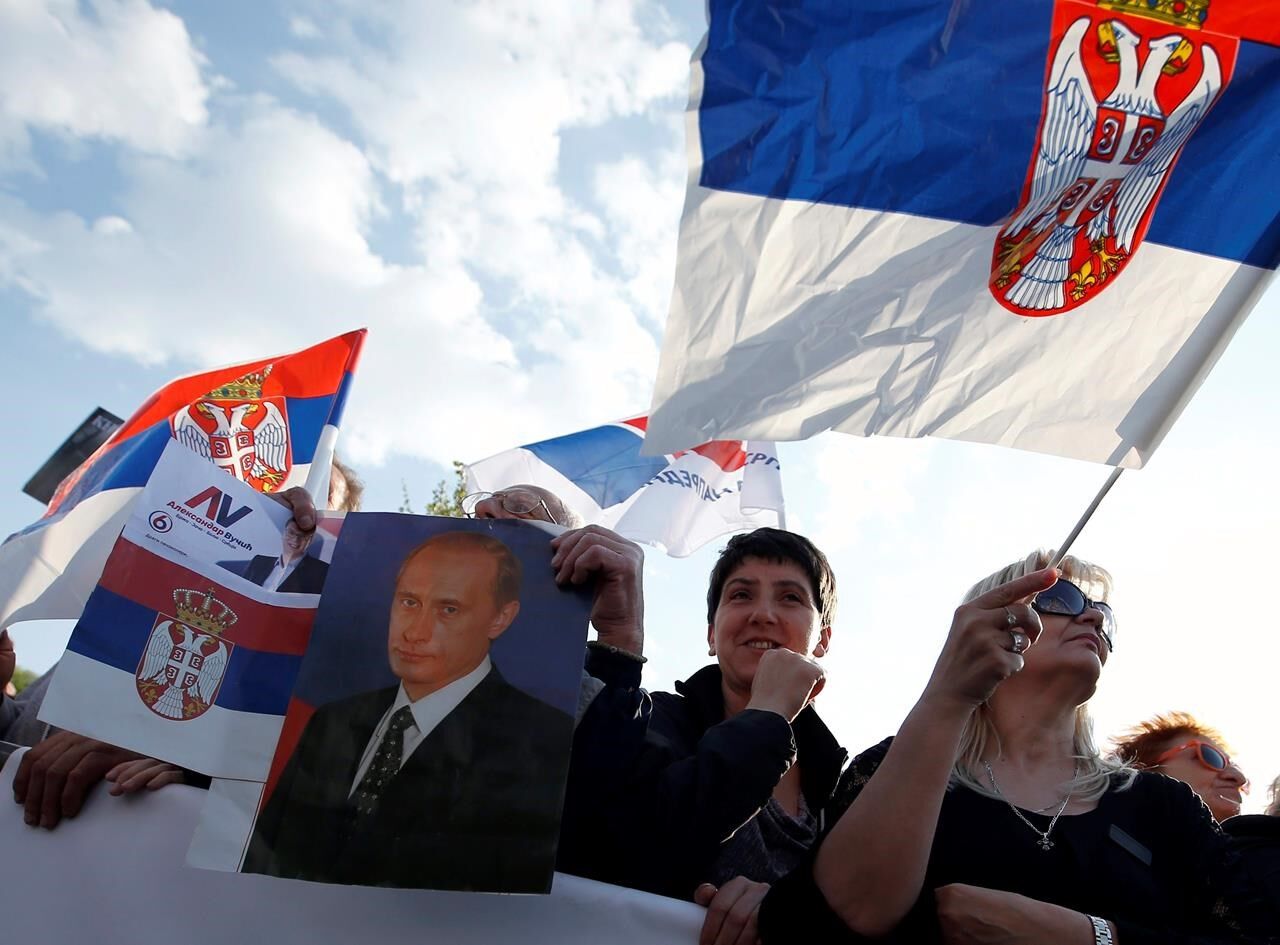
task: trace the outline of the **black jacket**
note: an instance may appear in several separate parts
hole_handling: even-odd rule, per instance
[[[1280,816],[1254,815],[1240,815],[1228,819],[1222,823],[1223,830],[1231,839],[1234,847],[1241,859],[1245,869],[1265,891],[1268,900],[1277,913],[1277,927],[1280,931]]]
[[[1154,772],[1140,772],[1131,787],[1112,786],[1091,812],[1061,817],[1052,829],[1052,849],[1042,850],[1030,828],[1018,820],[1006,802],[957,785],[950,788],[942,801],[923,888],[916,904],[893,932],[877,941],[897,945],[931,945],[942,942],[933,890],[952,882],[1003,890],[1114,921],[1120,945],[1221,945],[1275,941],[1258,888],[1240,871],[1240,863],[1206,807],[1185,784]],[[870,941],[852,932],[830,908],[813,878],[812,861],[775,884],[759,908],[759,938],[767,945],[850,945]],[[876,772],[892,741],[888,739],[858,756],[843,777],[831,813],[846,811]],[[1051,817],[1025,813],[1043,831]]]
[[[575,737],[566,819],[559,862],[559,869],[669,896],[690,899],[697,886],[707,880],[724,843],[766,804],[781,777],[798,758],[806,803],[821,822],[848,756],[810,706],[791,724],[775,713],[748,709],[726,721],[718,666],[705,667],[670,693],[658,692],[649,697],[638,688],[639,666],[595,664],[593,673],[615,673],[588,711]]]
[[[255,826],[242,871],[333,883],[536,893],[549,891],[572,721],[571,717],[505,683],[495,667],[473,691],[427,735],[385,790],[372,820],[358,833],[352,834],[349,796],[359,762],[376,727],[397,694],[396,687],[362,694],[319,708],[309,722]]]
[[[304,555],[295,568],[281,583],[277,590],[284,593],[318,594],[322,592],[329,564],[309,555]],[[279,559],[277,556],[259,555],[247,560],[220,562],[221,566],[260,586],[264,583],[271,573]]]

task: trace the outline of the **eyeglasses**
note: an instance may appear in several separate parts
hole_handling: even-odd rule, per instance
[[[1218,772],[1224,771],[1227,767],[1232,765],[1231,759],[1224,753],[1213,745],[1200,739],[1193,739],[1166,751],[1153,760],[1151,767],[1159,766],[1187,748],[1194,748],[1196,760],[1207,769]]]
[[[499,501],[503,509],[509,514],[521,517],[528,516],[541,506],[550,523],[559,524],[544,500],[538,495],[527,490],[515,489],[506,491],[492,492],[483,491],[469,494],[463,498],[461,505],[464,513],[469,518],[475,518],[475,508],[482,502],[491,498]]]
[[[1077,617],[1089,609],[1096,609],[1103,615],[1101,634],[1109,652],[1114,650],[1114,640],[1116,628],[1115,616],[1111,607],[1104,602],[1096,602],[1087,598],[1081,589],[1069,581],[1060,578],[1052,587],[1038,593],[1032,601],[1031,607],[1040,613]]]

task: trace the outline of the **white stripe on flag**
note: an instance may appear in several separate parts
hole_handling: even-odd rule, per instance
[[[1027,319],[1004,310],[986,289],[998,226],[980,227],[921,217],[709,190],[691,185],[682,227],[677,276],[644,450],[649,456],[713,438],[802,439],[828,428],[859,435],[943,436],[1132,467],[1144,464],[1210,369],[1274,273],[1246,265],[1147,242],[1111,286],[1086,305],[1063,315]],[[745,274],[735,279],[706,279],[706,260],[716,260],[715,269]]]
[[[137,487],[110,490],[87,497],[58,520],[34,532],[15,538],[0,545],[0,626],[25,620],[74,619],[79,616],[100,576],[108,556],[128,517],[133,499],[143,491]]]
[[[41,721],[148,755],[202,773],[220,777],[265,781],[283,723],[283,716],[228,710],[215,705],[198,717],[178,722],[155,715],[140,699],[133,674],[70,651],[63,654],[38,717]]]

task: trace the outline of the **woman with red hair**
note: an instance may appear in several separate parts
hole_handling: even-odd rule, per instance
[[[1156,770],[1185,783],[1204,801],[1217,821],[1221,822],[1240,813],[1244,793],[1248,788],[1248,779],[1228,755],[1225,740],[1218,731],[1202,723],[1187,712],[1169,712],[1140,723],[1115,741],[1114,754],[1118,759],[1139,769]]]

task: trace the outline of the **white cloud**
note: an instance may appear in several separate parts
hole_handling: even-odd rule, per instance
[[[572,156],[583,167],[565,168],[562,136],[623,117],[645,116],[664,95],[678,109],[688,48],[667,40],[664,26],[640,29],[641,4],[610,2],[589,6],[566,4],[399,5],[324,9],[326,52],[278,55],[277,66],[329,115],[336,100],[358,132],[348,141],[314,117],[242,87],[185,153],[152,146],[153,156],[123,152],[117,157],[128,184],[111,198],[118,213],[99,219],[34,212],[17,199],[0,199],[0,279],[33,297],[38,314],[89,347],[151,363],[175,361],[175,370],[295,348],[362,323],[372,330],[347,419],[346,450],[359,462],[373,462],[393,451],[440,460],[467,459],[632,412],[646,403],[657,356],[654,328],[669,291],[671,256],[683,166],[667,158],[648,171],[613,144]],[[171,19],[186,43],[182,22],[135,3],[101,7],[117,18],[84,40],[94,49],[112,48],[116,21],[153,16]],[[394,264],[376,251],[379,226],[404,228],[413,253]],[[143,149],[147,138],[124,132],[155,118],[145,101],[119,119],[110,134]],[[636,224],[621,191],[634,187],[665,207]],[[591,192],[592,168],[608,161],[621,189]],[[658,126],[661,153],[672,153],[670,122]],[[316,38],[300,15],[290,30],[309,42]],[[88,30],[88,18],[65,6],[61,16]],[[74,134],[109,134],[82,119]],[[573,196],[561,186],[561,178],[584,182]],[[371,47],[356,37],[377,36],[386,47]],[[112,72],[102,85],[117,88],[124,79]],[[123,76],[131,68],[122,54],[115,68]]]
[[[122,142],[143,151],[171,155],[187,152],[207,118],[208,89],[202,77],[203,58],[194,47],[182,21],[172,13],[152,7],[143,0],[94,0],[85,8],[75,0],[18,0],[0,5],[0,163],[22,161],[30,130]]]

